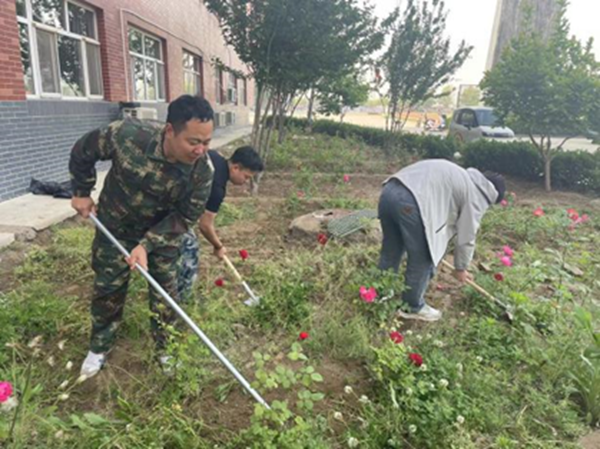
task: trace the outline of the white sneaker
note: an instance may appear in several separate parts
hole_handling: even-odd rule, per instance
[[[161,366],[163,372],[166,376],[170,377],[174,375],[176,370],[182,365],[180,361],[175,362],[175,358],[173,356],[165,355],[159,357],[159,362]]]
[[[89,351],[82,365],[80,374],[86,378],[86,379],[94,376],[101,370],[104,365],[106,361],[106,353],[97,354],[91,351]]]
[[[442,312],[426,304],[418,312],[410,313],[404,311],[400,309],[397,311],[397,315],[403,318],[408,319],[415,319],[425,321],[432,322],[440,320],[442,316]]]

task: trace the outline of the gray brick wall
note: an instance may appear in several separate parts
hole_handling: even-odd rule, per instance
[[[85,133],[97,127],[102,126],[117,118],[119,110],[118,105],[106,102],[29,100],[17,102],[0,102],[0,201],[4,201],[27,192],[32,177],[45,181],[64,181],[68,179],[68,163],[70,150],[75,141]]]

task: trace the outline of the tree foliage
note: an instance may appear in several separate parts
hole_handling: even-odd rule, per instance
[[[361,82],[359,78],[355,75],[346,75],[326,80],[319,84],[318,88],[317,99],[319,103],[318,112],[327,116],[332,115],[339,115],[342,122],[345,114],[349,109],[355,108],[364,103],[368,100],[370,87],[368,84]]]
[[[256,85],[256,97],[253,142],[264,160],[268,157],[271,134],[276,124],[282,130],[286,112],[290,110],[293,98],[316,84],[319,80],[347,73],[383,45],[384,36],[382,25],[374,15],[372,7],[356,0],[205,0],[206,7],[218,18],[226,42],[233,47],[243,62],[247,65]],[[266,121],[268,115],[275,116],[278,120]]]
[[[416,105],[424,103],[429,99],[437,96],[436,92],[451,79],[452,75],[460,68],[472,50],[463,40],[455,52],[451,52],[449,39],[445,37],[446,21],[445,3],[441,0],[409,0],[406,8],[395,24],[393,33],[389,47],[380,60],[380,64],[383,69],[389,102],[388,115],[388,129],[393,131],[400,130],[404,124],[401,118],[405,115]]]
[[[545,40],[536,32],[528,30],[515,39],[505,51],[497,65],[486,74],[481,86],[484,91],[483,97],[486,104],[495,108],[496,114],[501,121],[518,132],[527,134],[544,159],[545,189],[551,191],[551,162],[567,140],[574,137],[587,134],[591,131],[600,131],[600,67],[593,54],[591,40],[584,44],[569,35],[569,24],[566,18],[567,2],[563,2],[556,24],[556,30],[549,40]]]

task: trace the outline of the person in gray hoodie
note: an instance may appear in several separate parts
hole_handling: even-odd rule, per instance
[[[425,303],[424,296],[426,289],[446,251],[450,240],[456,237],[454,257],[455,277],[463,283],[469,278],[468,267],[473,257],[477,232],[484,214],[490,206],[501,201],[505,193],[505,184],[502,176],[491,172],[482,173],[474,168],[465,169],[449,161],[432,159],[421,161],[404,168],[386,180],[380,197],[378,211],[383,233],[383,239],[379,265],[380,270],[392,269],[397,272],[404,252],[408,255],[405,279],[407,288],[402,295],[403,305],[397,313],[403,318],[436,321],[441,318],[441,312]]]

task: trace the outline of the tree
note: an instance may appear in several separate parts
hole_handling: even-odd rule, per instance
[[[325,81],[318,85],[317,90],[317,99],[319,103],[318,112],[325,115],[340,115],[340,121],[342,121],[347,111],[367,102],[369,94],[370,86],[360,81],[356,75],[346,75],[344,76]]]
[[[461,96],[459,100],[459,104],[463,106],[478,106],[481,102],[481,90],[476,86],[468,86],[461,92]]]
[[[402,17],[397,20],[390,44],[380,61],[380,65],[383,69],[387,86],[387,96],[389,100],[386,128],[392,131],[400,131],[405,123],[398,118],[408,114],[415,105],[425,103],[428,99],[439,97],[442,93],[436,93],[443,85],[448,83],[451,77],[462,65],[472,50],[463,40],[454,54],[450,53],[450,41],[445,36],[446,20],[445,3],[441,0],[409,0]]]
[[[500,121],[518,132],[528,135],[544,160],[545,189],[551,191],[551,161],[568,139],[594,131],[600,131],[600,67],[593,54],[591,40],[583,46],[575,37],[569,37],[569,24],[566,18],[566,2],[562,2],[555,32],[546,42],[539,34],[529,30],[514,40],[504,53],[498,64],[486,74],[481,84],[484,102],[493,107]]]
[[[272,133],[276,125],[282,133],[286,113],[293,107],[293,99],[315,85],[321,79],[348,72],[367,56],[378,50],[383,44],[384,34],[371,6],[364,6],[357,0],[205,0],[205,5],[218,18],[226,43],[231,45],[248,68],[256,84],[256,96],[253,144],[267,163]],[[274,120],[266,120],[269,115]]]

